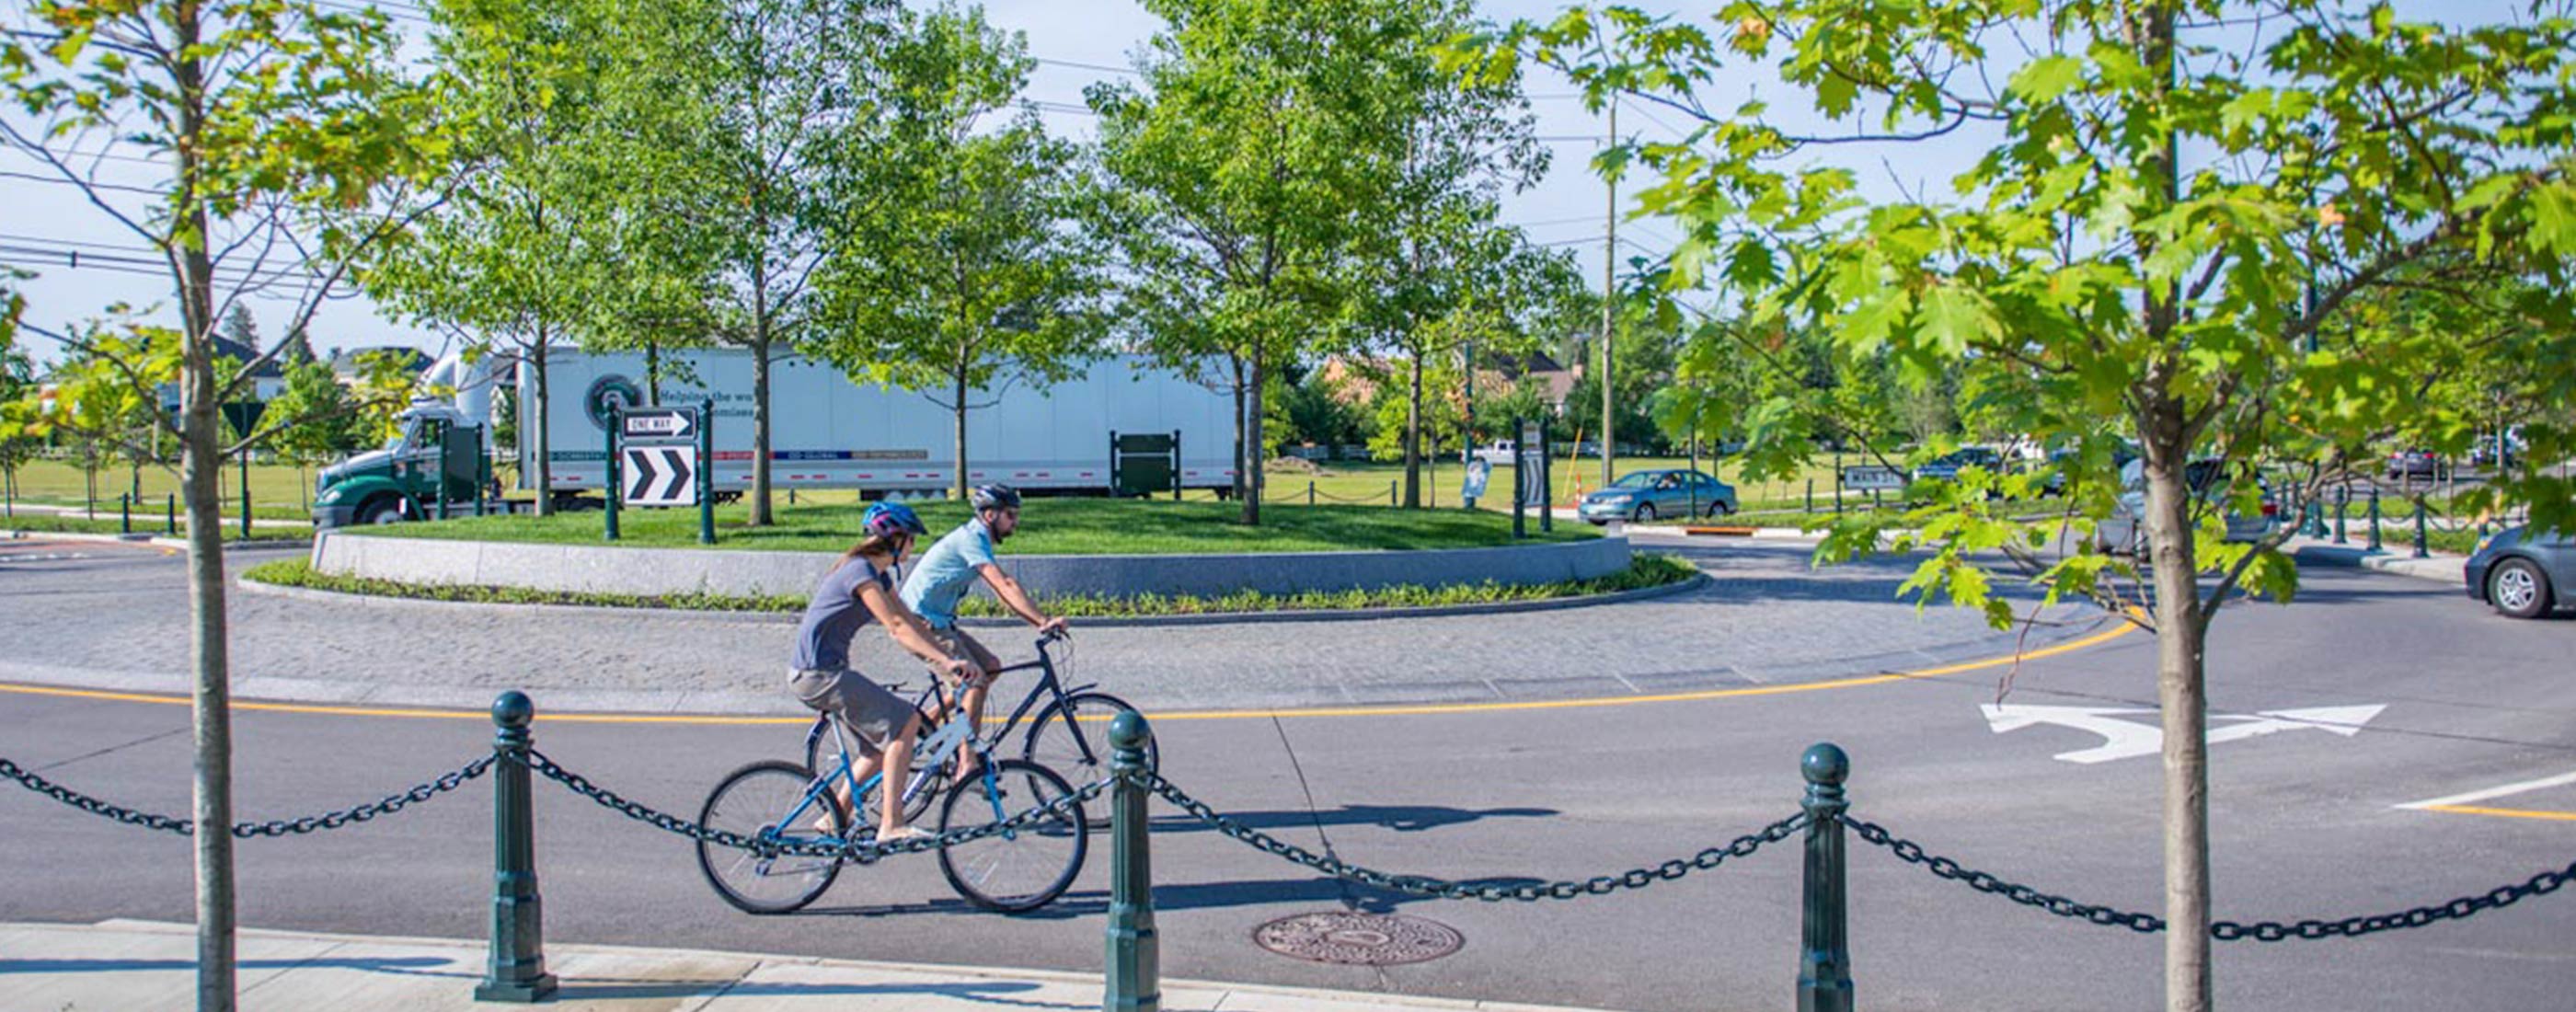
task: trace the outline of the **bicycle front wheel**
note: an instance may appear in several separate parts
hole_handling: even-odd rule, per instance
[[[805,802],[813,777],[807,770],[788,762],[773,760],[749,764],[728,775],[708,796],[697,821],[703,827],[781,843],[811,843],[846,834],[840,807],[826,796]],[[699,868],[715,891],[730,904],[747,912],[769,914],[790,912],[805,907],[830,887],[839,869],[839,859],[782,854],[767,856],[701,839],[695,842]]]
[[[1041,712],[1027,731],[1024,756],[1028,761],[1062,772],[1079,785],[1096,782],[1108,776],[1112,751],[1108,741],[1108,720],[1120,711],[1134,711],[1138,708],[1111,694],[1093,691],[1073,692]],[[1146,752],[1147,770],[1159,769],[1159,746],[1149,738]]]
[[[984,909],[1014,913],[1035,909],[1059,897],[1077,877],[1087,852],[1087,822],[1079,804],[1070,804],[1033,822],[940,849],[939,864],[950,884],[963,898]],[[944,798],[939,826],[943,833],[992,825],[1048,805],[1075,793],[1060,776],[1045,767],[1017,759],[1002,759],[985,775],[958,786]]]

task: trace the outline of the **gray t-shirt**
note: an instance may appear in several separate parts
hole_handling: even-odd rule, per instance
[[[818,585],[800,622],[792,666],[799,670],[839,670],[848,667],[849,647],[857,632],[871,621],[872,615],[856,595],[862,581],[873,581],[890,594],[893,590],[892,580],[863,557],[855,557],[832,570]]]

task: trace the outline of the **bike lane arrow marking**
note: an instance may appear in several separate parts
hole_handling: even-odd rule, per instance
[[[2079,707],[1984,704],[1981,708],[1993,733],[2001,734],[2041,724],[2069,727],[2103,737],[2101,745],[2057,754],[2052,758],[2079,764],[2092,764],[2159,754],[2162,743],[2161,726],[2123,718],[2135,715],[2155,715],[2154,709],[2123,707]],[[2210,720],[2235,722],[2209,729],[2206,742],[2213,745],[2292,730],[2315,729],[2350,738],[2386,707],[2379,704],[2265,711],[2249,715],[2211,715]]]

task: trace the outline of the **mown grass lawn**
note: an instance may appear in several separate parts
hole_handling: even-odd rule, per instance
[[[1383,506],[1265,506],[1258,528],[1239,525],[1237,504],[1199,501],[1031,498],[1023,512],[1023,525],[1004,550],[1029,554],[1155,554],[1402,550],[1495,546],[1512,543],[1509,516],[1482,511],[1391,509]],[[745,507],[738,503],[717,509],[717,549],[838,552],[856,540],[864,506],[853,503],[784,505],[782,500],[771,528],[747,528]],[[541,518],[530,516],[471,518],[370,528],[366,533],[407,537],[573,544],[604,544],[602,511],[586,510]],[[697,548],[698,512],[694,509],[649,510],[629,508],[620,511],[621,545]],[[966,506],[952,502],[912,503],[936,536],[968,519]],[[1549,535],[1530,527],[1531,540],[1575,541],[1599,536],[1589,525],[1560,523]]]

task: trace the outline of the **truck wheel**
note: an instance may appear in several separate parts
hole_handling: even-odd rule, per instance
[[[357,517],[358,523],[364,525],[378,525],[398,523],[403,519],[400,499],[392,496],[381,496],[366,503],[359,511]]]

